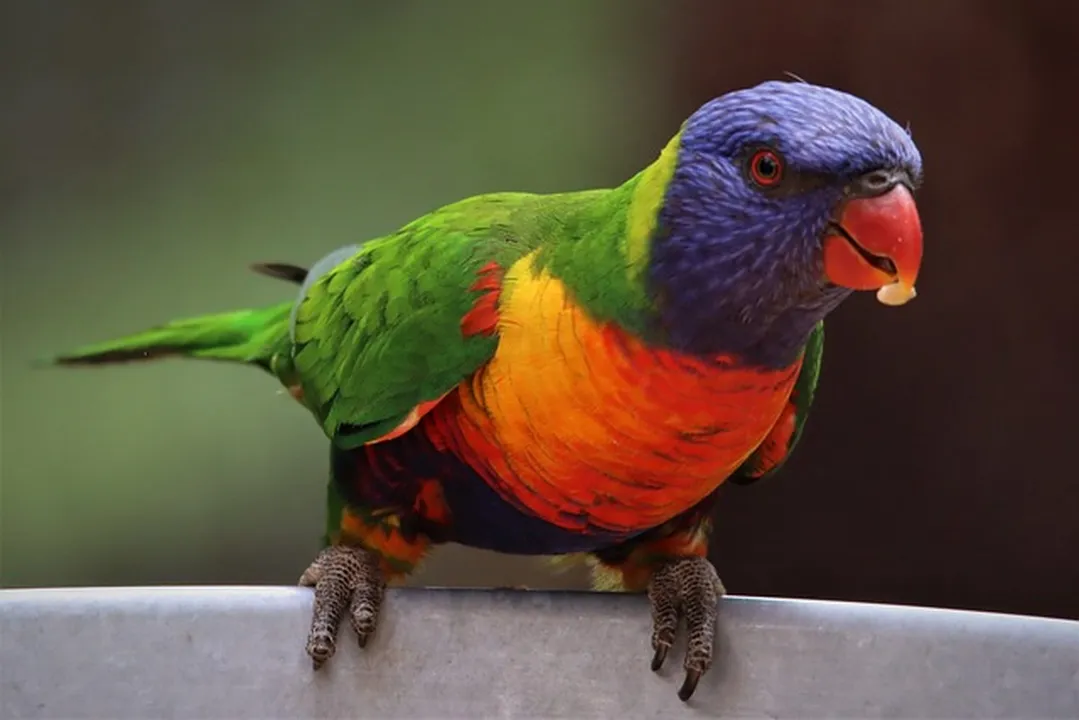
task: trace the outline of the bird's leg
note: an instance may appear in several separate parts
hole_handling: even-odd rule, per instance
[[[706,558],[709,525],[708,515],[713,500],[711,496],[695,508],[663,525],[621,544],[595,553],[594,580],[597,587],[618,588],[634,591],[646,590],[651,606],[653,625],[651,643],[654,654],[651,665],[654,672],[661,668],[674,641],[679,623],[684,621],[689,645],[684,659],[685,679],[677,695],[685,702],[692,696],[702,675],[711,668],[719,598],[726,592],[714,567]]]
[[[310,630],[306,645],[306,653],[312,658],[314,669],[318,669],[335,653],[337,632],[347,608],[360,645],[364,647],[376,628],[386,585],[378,555],[361,547],[338,545],[323,549],[298,580],[301,586],[314,587],[314,606]]]
[[[322,550],[298,580],[301,586],[314,587],[314,605],[306,649],[316,671],[335,654],[337,632],[347,611],[360,646],[365,647],[376,630],[387,583],[407,575],[421,560],[431,543],[427,537],[412,531],[406,532],[401,525],[408,526],[399,516],[386,513],[357,513],[345,508],[341,515],[339,531],[334,534],[334,544]]]
[[[712,665],[718,602],[725,590],[713,565],[704,557],[694,556],[667,561],[654,572],[648,586],[647,594],[651,604],[653,621],[652,646],[654,654],[651,666],[653,671],[658,671],[662,666],[673,643],[679,620],[684,620],[688,638],[686,654],[684,660],[685,680],[678,693],[681,700],[686,701],[692,696],[701,677]]]

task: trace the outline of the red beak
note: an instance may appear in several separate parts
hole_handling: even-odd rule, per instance
[[[923,249],[922,229],[916,205],[909,189],[904,184],[898,184],[882,195],[850,199],[846,202],[838,219],[824,240],[823,247],[824,270],[828,280],[837,285],[858,290],[871,290],[895,285],[902,300],[888,304],[900,304],[914,296],[914,287],[920,267]]]

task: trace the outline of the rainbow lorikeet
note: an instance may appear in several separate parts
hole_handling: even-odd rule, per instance
[[[386,582],[412,571],[432,544],[451,542],[502,552],[582,558],[591,564],[598,582],[647,592],[653,611],[654,670],[663,663],[682,618],[689,637],[681,699],[687,700],[711,662],[718,597],[725,591],[706,555],[710,508],[723,481],[750,482],[777,470],[799,439],[816,387],[823,346],[823,319],[855,290],[877,290],[881,301],[896,306],[912,297],[922,255],[922,229],[912,194],[922,175],[921,157],[908,132],[866,101],[834,89],[783,80],[720,95],[694,112],[652,163],[618,187],[560,194],[497,193],[472,197],[436,210],[389,234],[333,252],[309,270],[286,264],[261,264],[256,269],[301,285],[297,299],[272,306],[177,321],[122,339],[84,347],[55,359],[62,365],[91,365],[179,356],[252,364],[272,374],[313,414],[332,444],[327,544],[300,579],[316,589],[307,649],[317,668],[333,655],[339,623],[348,614],[362,646],[375,629]]]

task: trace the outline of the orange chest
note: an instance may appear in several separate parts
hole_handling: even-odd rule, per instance
[[[777,372],[745,369],[722,357],[707,361],[649,348],[614,326],[597,324],[567,301],[561,284],[549,279],[543,287],[520,297],[520,287],[503,307],[498,351],[487,366],[459,388],[455,411],[473,465],[482,464],[485,478],[505,499],[563,527],[631,531],[656,526],[691,507],[710,493],[759,446],[775,424],[790,395],[801,363]]]

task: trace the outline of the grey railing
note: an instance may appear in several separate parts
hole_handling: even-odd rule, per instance
[[[336,657],[316,674],[303,650],[311,603],[311,590],[295,588],[174,587],[0,591],[0,717],[9,718],[571,718],[1079,718],[1079,622],[879,605],[728,597],[722,601],[716,664],[687,705],[675,696],[681,677],[678,646],[661,674],[649,671],[649,616],[643,596],[565,592],[408,589],[390,590],[380,630],[365,651],[357,647],[346,623]]]

